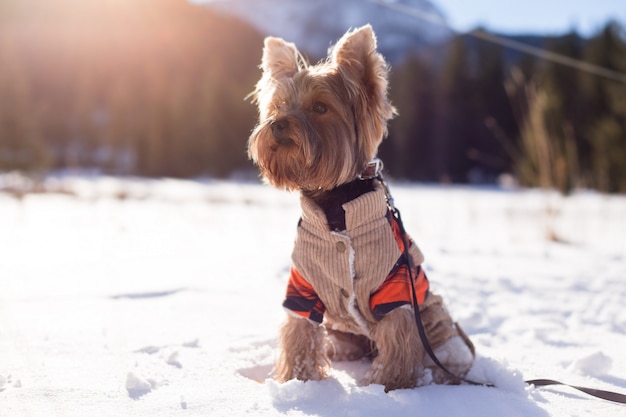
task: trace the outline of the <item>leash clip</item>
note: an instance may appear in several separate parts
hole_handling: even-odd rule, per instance
[[[378,158],[375,158],[370,161],[366,167],[357,177],[360,181],[361,180],[377,179],[383,186],[386,202],[389,209],[395,214],[397,211],[394,205],[394,201],[391,195],[389,187],[387,183],[384,179],[382,172],[384,167],[382,160]]]

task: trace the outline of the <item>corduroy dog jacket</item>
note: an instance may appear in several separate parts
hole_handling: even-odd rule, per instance
[[[377,183],[375,190],[364,194],[342,205],[345,212],[346,229],[340,232],[330,231],[324,211],[308,197],[301,196],[302,216],[298,229],[292,259],[293,263],[284,306],[297,315],[319,323],[325,318],[330,325],[339,330],[368,336],[372,326],[387,313],[398,307],[412,304],[408,268],[412,268],[419,304],[423,303],[428,295],[428,281],[420,266],[423,261],[423,254],[407,235],[409,263],[404,256],[404,243],[399,226],[388,208],[383,187]]]

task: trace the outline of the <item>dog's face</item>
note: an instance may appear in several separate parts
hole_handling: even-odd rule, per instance
[[[325,61],[313,66],[308,65],[294,45],[278,38],[269,37],[265,39],[262,63],[263,74],[253,94],[259,109],[259,123],[249,138],[248,153],[259,167],[264,178],[273,186],[290,190],[325,191],[353,180],[376,154],[378,146],[387,132],[387,122],[396,112],[387,99],[387,65],[376,49],[376,40],[372,28],[368,25],[354,31],[346,33],[330,51],[329,56]]]

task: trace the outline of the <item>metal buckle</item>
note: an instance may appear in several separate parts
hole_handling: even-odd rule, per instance
[[[357,176],[358,179],[363,180],[367,180],[377,178],[381,174],[383,167],[383,162],[379,158],[375,158],[369,162],[365,169]]]
[[[384,178],[382,172],[384,166],[382,160],[375,158],[370,161],[365,169],[356,177],[361,180],[377,179],[382,185],[386,200],[387,205],[390,210],[395,213],[397,210],[395,209],[393,196],[392,198],[388,185]]]

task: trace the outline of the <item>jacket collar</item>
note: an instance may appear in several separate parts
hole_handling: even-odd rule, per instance
[[[388,208],[383,186],[376,180],[374,180],[373,191],[367,192],[341,205],[345,218],[345,231],[349,232],[386,215]],[[328,231],[342,231],[331,227],[327,217],[328,208],[324,209],[317,204],[313,199],[302,194],[300,199],[302,210],[302,220],[310,224],[316,228]]]

